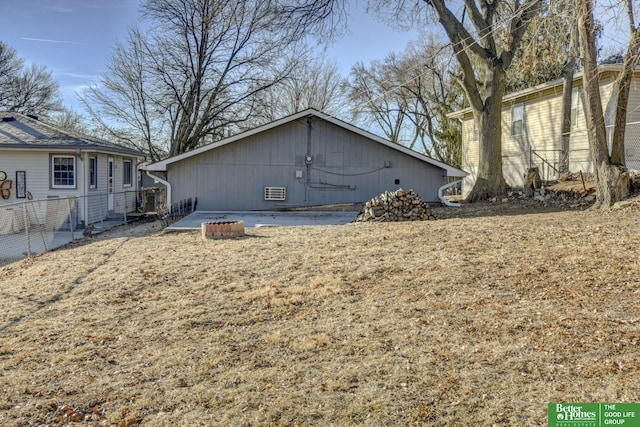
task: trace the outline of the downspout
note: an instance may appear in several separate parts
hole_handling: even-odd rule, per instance
[[[167,211],[169,211],[171,206],[171,185],[168,181],[161,178],[155,175],[154,175],[147,170],[145,170],[145,173],[151,178],[158,181],[165,185],[167,189],[166,194],[166,207]]]
[[[312,125],[311,116],[307,116],[307,151],[305,155],[306,172],[305,181],[305,205],[309,205],[309,193],[311,186],[311,169],[313,161],[313,156],[311,152],[312,145],[311,144],[312,132],[313,128]]]
[[[461,180],[457,180],[446,184],[440,187],[438,191],[438,196],[441,202],[445,205],[451,207],[459,207],[462,205],[459,203],[455,203],[451,202],[444,197],[443,192],[445,190],[455,185],[460,182],[461,182]]]
[[[89,198],[88,196],[90,184],[89,161],[89,157],[88,153],[84,152],[80,154],[82,155],[81,159],[83,162],[83,175],[82,214],[82,222],[85,227],[89,225]],[[79,213],[78,215],[78,221],[79,219]]]

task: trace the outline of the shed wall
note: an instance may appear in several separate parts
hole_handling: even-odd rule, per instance
[[[437,201],[437,190],[444,183],[443,170],[320,119],[313,119],[310,130],[306,119],[300,119],[168,165],[168,178],[172,185],[172,198],[174,202],[191,197],[198,197],[198,210],[266,210],[290,207],[363,202],[387,190],[412,189],[427,201]],[[286,187],[286,201],[264,201],[264,187]],[[311,164],[306,164],[305,155],[309,152],[312,156]]]

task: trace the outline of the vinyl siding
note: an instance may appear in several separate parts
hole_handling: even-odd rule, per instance
[[[12,150],[0,150],[0,170],[7,172],[7,178],[14,181],[10,200],[0,199],[0,205],[24,202],[28,199],[17,199],[15,189],[15,171],[26,171],[26,190],[32,194],[34,200],[46,200],[55,198],[78,197],[75,203],[79,220],[91,224],[107,217],[107,157],[113,157],[116,167],[114,191],[121,193],[125,190],[129,193],[115,198],[117,213],[123,213],[126,206],[128,212],[134,211],[136,196],[135,191],[137,187],[136,159],[131,158],[133,167],[133,186],[122,188],[122,156],[112,156],[102,153],[84,152],[82,158],[76,158],[76,165],[75,174],[76,184],[75,189],[51,188],[51,154],[75,156],[75,152],[57,151],[53,152],[33,150]],[[89,171],[89,157],[97,157],[97,189],[89,189],[88,175]]]
[[[15,171],[26,171],[26,190],[30,192],[34,199],[46,199],[52,197],[74,197],[80,194],[82,173],[77,169],[83,165],[80,161],[76,160],[76,169],[75,173],[76,185],[76,189],[55,188],[51,188],[51,160],[50,153],[46,152],[36,152],[14,151],[7,150],[0,152],[0,170],[5,171],[8,179],[11,179],[14,183],[10,200],[6,200],[0,199],[0,203],[13,203],[23,201],[26,199],[16,199],[15,186]],[[55,155],[64,155],[75,156],[75,153],[56,152]]]
[[[562,120],[562,86],[554,86],[505,102],[502,112],[502,138],[503,172],[508,185],[518,187],[523,185],[527,168],[531,165],[539,167],[543,178],[549,180],[559,178],[556,169],[560,169],[562,144],[561,126]],[[581,83],[577,82],[573,87],[578,89],[579,97],[576,126],[571,129],[570,144],[569,169],[573,172],[582,171],[588,173],[593,171],[586,125],[584,95]],[[640,168],[640,124],[632,124],[640,121],[640,77],[635,76],[632,86],[628,105],[627,132],[625,140],[628,166],[632,168]],[[475,180],[478,162],[478,142],[473,140],[473,116],[469,113],[463,117],[463,169],[470,174],[463,182],[463,195],[468,194]],[[615,100],[612,93],[614,74],[604,73],[600,78],[600,90],[605,119],[611,118],[611,125],[615,107]],[[511,110],[513,106],[522,103],[524,107],[523,135],[511,136]],[[607,128],[609,134],[612,127]]]

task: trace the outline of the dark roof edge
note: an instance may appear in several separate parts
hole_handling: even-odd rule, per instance
[[[5,149],[15,151],[26,151],[24,150],[33,151],[43,150],[50,151],[54,150],[57,151],[75,151],[78,149],[89,152],[104,152],[125,154],[129,154],[135,157],[146,157],[145,154],[137,150],[124,147],[111,147],[100,145],[89,145],[85,143],[81,144],[56,145],[54,144],[4,144],[0,143],[0,149]]]

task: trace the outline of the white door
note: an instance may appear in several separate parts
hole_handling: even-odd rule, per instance
[[[108,158],[108,186],[107,184],[108,192],[108,211],[114,211],[114,193],[113,195],[114,189],[114,158]]]

